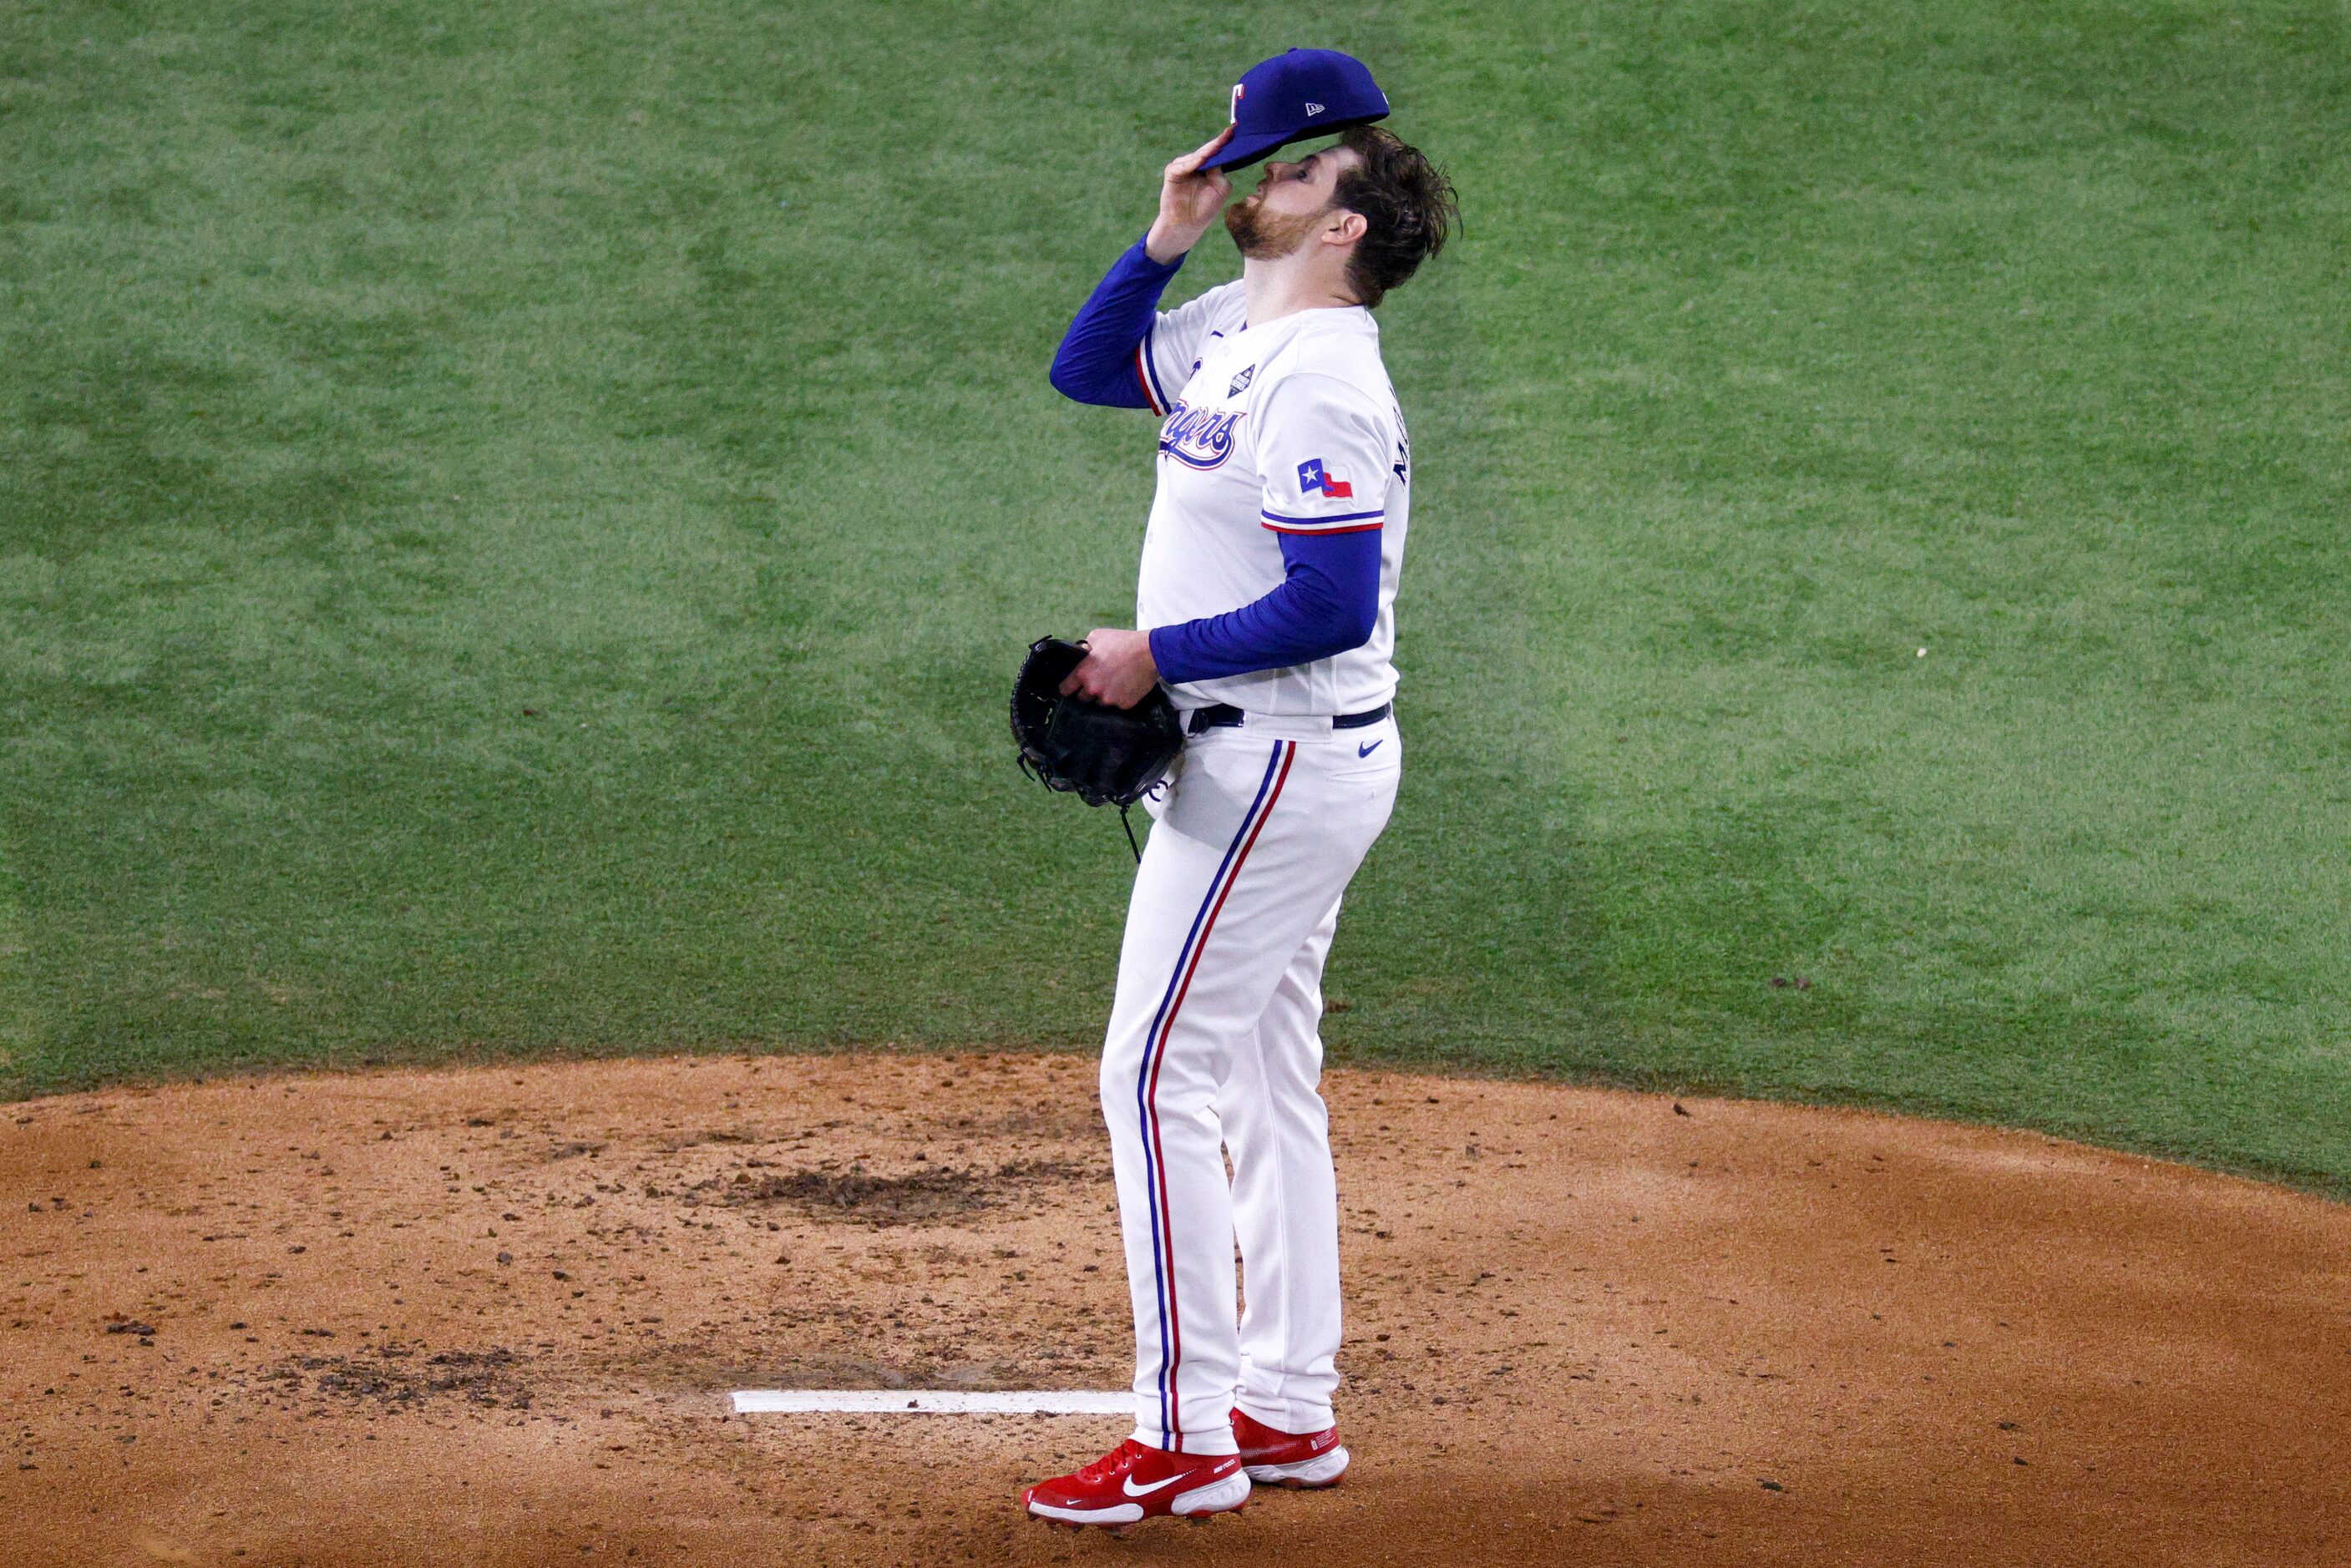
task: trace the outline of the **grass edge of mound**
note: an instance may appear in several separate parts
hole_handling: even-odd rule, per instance
[[[2351,1179],[2320,1168],[2234,1157],[2081,1117],[2014,1118],[1949,1096],[1855,1089],[1825,1090],[1695,1073],[1464,1060],[1419,1052],[1367,1052],[1326,1047],[1325,1068],[1725,1100],[1858,1112],[2052,1137],[2085,1147],[2178,1165],[2282,1188],[2333,1202],[2351,1203]],[[212,1064],[204,1069],[30,1081],[23,1073],[0,1069],[0,1105],[16,1106],[69,1095],[148,1089],[216,1080],[259,1080],[386,1073],[701,1058],[849,1055],[1074,1055],[1091,1054],[1094,1043],[1033,1037],[1015,1043],[845,1040],[697,1042],[632,1045],[588,1044],[509,1048],[488,1044],[379,1047],[358,1053],[337,1051],[296,1065],[278,1060]]]

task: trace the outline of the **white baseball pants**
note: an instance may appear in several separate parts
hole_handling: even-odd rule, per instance
[[[1243,727],[1210,730],[1189,740],[1161,802],[1134,886],[1101,1073],[1135,1324],[1137,1440],[1196,1454],[1232,1453],[1231,1408],[1286,1432],[1312,1432],[1331,1426],[1341,1329],[1337,1201],[1326,1110],[1319,1094],[1321,978],[1344,888],[1390,815],[1399,779],[1401,744],[1394,720],[1334,732],[1325,721],[1251,717]],[[1236,1329],[1236,1241],[1247,1296]]]

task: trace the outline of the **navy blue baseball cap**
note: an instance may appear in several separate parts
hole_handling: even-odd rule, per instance
[[[1285,144],[1383,119],[1390,113],[1389,102],[1367,67],[1354,57],[1336,50],[1294,48],[1252,67],[1234,88],[1230,111],[1235,131],[1228,144],[1203,162],[1203,169],[1234,169],[1255,162]]]

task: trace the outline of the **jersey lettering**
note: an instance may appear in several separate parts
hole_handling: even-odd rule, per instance
[[[1162,427],[1157,450],[1191,468],[1205,471],[1220,467],[1232,453],[1234,428],[1246,410],[1195,410],[1180,399]]]

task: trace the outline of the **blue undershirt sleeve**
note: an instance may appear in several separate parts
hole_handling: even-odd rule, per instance
[[[1376,624],[1381,571],[1381,531],[1374,528],[1348,532],[1280,535],[1286,577],[1272,592],[1231,612],[1152,629],[1148,638],[1163,680],[1180,683],[1305,664],[1357,648],[1369,639]]]
[[[1157,302],[1185,258],[1163,265],[1151,259],[1142,240],[1120,256],[1078,312],[1058,348],[1050,371],[1050,385],[1073,400],[1099,406],[1145,409],[1153,406],[1141,378],[1138,351],[1155,322]]]

